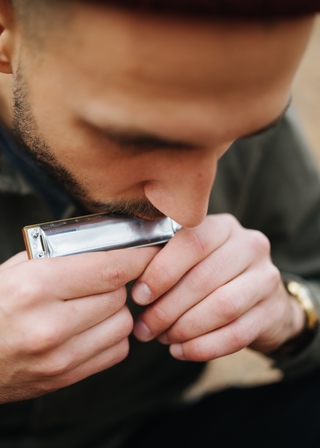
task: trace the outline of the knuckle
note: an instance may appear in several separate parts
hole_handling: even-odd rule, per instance
[[[254,332],[254,328],[250,329],[252,330],[242,328],[238,325],[230,325],[229,332],[229,343],[230,353],[234,353],[237,352],[250,345],[254,339],[255,338],[253,334]]]
[[[67,358],[58,352],[53,352],[53,353],[41,355],[35,355],[24,368],[25,376],[34,380],[44,382],[45,385],[48,379],[49,380],[56,378],[64,374],[70,370],[71,364],[71,360]]]
[[[244,335],[232,328],[231,327],[229,337],[229,341],[230,353],[233,353],[239,351],[247,345],[245,341]]]
[[[157,322],[157,326],[159,329],[166,328],[171,324],[171,321],[172,317],[170,316],[170,312],[167,311],[166,307],[161,304],[162,303],[155,302],[155,303],[152,308],[152,314],[153,322],[155,321]]]
[[[27,307],[35,303],[38,299],[39,298],[44,298],[46,297],[46,293],[44,285],[38,282],[34,282],[28,281],[30,282],[24,282],[20,286],[18,294],[19,294],[19,302],[22,306],[26,306]]]
[[[208,351],[203,343],[202,344],[201,338],[197,338],[190,341],[186,344],[185,345],[184,349],[184,353],[187,358],[197,362],[204,362],[209,360],[211,356],[209,355]]]
[[[155,284],[159,284],[160,281],[163,292],[171,288],[170,287],[175,283],[175,280],[168,269],[168,264],[164,260],[163,262],[159,261],[153,265],[153,272],[149,275],[148,279],[148,283],[151,288],[151,290],[156,289],[154,285],[151,283],[153,283],[152,279],[154,279]]]
[[[62,356],[56,356],[51,359],[45,363],[45,364],[42,368],[42,375],[48,378],[53,378],[58,377],[66,373],[70,368],[70,361],[64,357]]]
[[[106,293],[107,301],[106,301],[110,307],[116,311],[122,309],[125,305],[127,297],[127,291],[125,286],[122,287],[117,289],[111,293]]]
[[[268,283],[274,287],[277,287],[282,281],[281,274],[279,270],[275,265],[271,264],[268,271],[269,273]]]
[[[259,253],[264,254],[269,254],[270,252],[270,242],[266,236],[261,232],[257,230],[247,230],[248,233],[248,237],[247,242],[253,249]]]
[[[119,263],[114,263],[114,264],[110,266],[110,265],[106,267],[104,271],[102,273],[103,280],[107,285],[108,290],[114,290],[118,289],[122,287],[127,283],[128,279],[126,270],[124,266]]]
[[[124,336],[122,335],[129,336],[133,330],[134,322],[133,318],[128,308],[126,307],[125,307],[120,311],[121,315],[121,323],[122,337]]]
[[[21,345],[25,353],[27,353],[30,355],[40,355],[47,352],[56,346],[58,342],[58,335],[56,331],[51,327],[42,325],[43,326],[36,326],[30,329],[23,332],[23,337]]]
[[[193,254],[191,256],[196,258],[197,259],[202,258],[203,254],[207,252],[207,245],[204,232],[201,231],[199,227],[194,229],[186,229],[186,232],[187,238],[185,238],[185,243],[187,251],[185,252]]]
[[[26,281],[20,283],[22,288],[22,291],[26,296],[31,298],[37,296],[43,297],[47,295],[48,291],[47,284],[48,277],[50,277],[52,271],[48,264],[45,262],[49,260],[43,260],[42,259],[40,263],[36,263],[40,260],[31,260],[31,264],[25,268]]]
[[[232,214],[226,213],[221,215],[224,220],[225,224],[226,224],[231,227],[241,227],[241,226],[238,220]]]
[[[190,288],[195,291],[200,291],[198,290],[206,291],[210,291],[213,281],[215,277],[215,268],[208,263],[199,263],[193,270],[192,274],[189,279],[190,284]]]
[[[130,350],[129,342],[128,338],[126,338],[124,339],[118,343],[117,348],[117,353],[115,358],[114,361],[115,364],[120,362],[127,358],[127,357],[129,354],[129,348]]]
[[[180,341],[181,342],[186,341],[188,340],[190,336],[190,332],[194,331],[196,332],[199,327],[199,323],[194,321],[185,321],[180,324],[178,321],[173,327],[171,332],[171,330],[169,330],[169,334],[173,336],[176,341]]]
[[[217,315],[224,319],[224,320],[229,322],[235,319],[239,314],[241,310],[241,305],[242,301],[240,297],[236,296],[234,293],[232,294],[224,288],[220,288],[217,292],[218,292],[214,300],[214,306],[217,310]]]

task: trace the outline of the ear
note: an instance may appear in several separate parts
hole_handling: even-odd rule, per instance
[[[5,73],[12,73],[11,63],[13,56],[15,39],[17,31],[16,20],[11,1],[9,0],[0,0],[0,72]]]

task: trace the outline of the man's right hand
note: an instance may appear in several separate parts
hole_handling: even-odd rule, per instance
[[[126,283],[140,276],[160,248],[150,247],[79,255],[62,258],[57,258],[28,261],[25,252],[18,254],[0,266],[0,403],[33,398],[77,382],[93,374],[108,368],[123,360],[128,354],[128,337],[133,327],[133,320],[126,304]]]

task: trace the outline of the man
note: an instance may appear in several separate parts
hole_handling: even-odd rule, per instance
[[[313,281],[319,276],[318,230],[319,181],[286,121],[280,134],[271,130],[284,116],[289,104],[291,83],[312,31],[313,16],[300,15],[317,9],[292,10],[294,17],[235,21],[221,20],[210,6],[184,8],[157,10],[112,7],[108,2],[12,1],[0,0],[0,69],[5,74],[1,80],[3,133],[2,186],[2,257],[0,289],[1,350],[0,385],[2,446],[69,447],[121,446],[135,430],[179,403],[183,390],[197,378],[203,363],[248,347],[277,359],[278,365],[289,377],[311,373],[319,364],[316,327],[320,298],[319,286]],[[123,213],[153,220],[167,215],[184,227],[164,248],[148,248],[82,255],[65,258],[27,261],[18,236],[22,226],[72,214],[103,211]],[[210,198],[219,160],[235,140],[269,131],[254,143],[256,152],[249,143],[239,143],[232,159],[226,159],[226,171],[235,176],[219,178]],[[286,270],[287,279],[299,279],[298,298],[287,290],[282,277]],[[288,180],[289,190],[279,188],[279,178],[268,184],[264,176],[279,175]],[[132,302],[127,300],[126,285],[133,280]],[[272,240],[274,266],[267,237],[256,230],[248,230],[241,226],[262,231]],[[287,195],[293,192],[297,204],[288,204]],[[298,165],[302,180],[292,175]],[[212,427],[209,439],[209,445],[217,428]],[[197,425],[188,427],[194,435]],[[16,148],[7,130],[15,137]]]

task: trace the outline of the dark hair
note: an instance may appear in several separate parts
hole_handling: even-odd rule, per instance
[[[302,15],[312,14],[320,11],[320,0],[92,0],[77,0],[83,2],[98,3],[137,10],[153,12],[159,12],[177,14],[208,15],[209,16],[237,18],[261,18],[292,17]],[[19,9],[26,11],[29,9],[34,10],[44,4],[53,6],[58,3],[66,5],[69,0],[12,0],[13,4]]]

